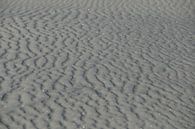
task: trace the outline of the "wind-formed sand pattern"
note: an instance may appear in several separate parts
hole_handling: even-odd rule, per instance
[[[0,0],[0,129],[195,129],[195,30],[195,0]]]

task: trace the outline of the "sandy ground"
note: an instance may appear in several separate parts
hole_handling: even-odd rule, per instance
[[[0,0],[0,129],[195,129],[195,15],[195,1],[191,0]]]

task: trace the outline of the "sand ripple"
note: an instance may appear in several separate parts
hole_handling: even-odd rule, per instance
[[[195,95],[194,97],[195,87],[195,53],[194,34],[193,29],[194,23],[193,8],[194,2],[189,0],[143,0],[74,0],[1,0],[0,5],[0,129],[76,129],[80,128],[93,129],[193,129],[195,117]]]

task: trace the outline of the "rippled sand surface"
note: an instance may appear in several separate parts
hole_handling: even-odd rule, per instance
[[[0,129],[195,129],[195,15],[195,0],[0,0]]]

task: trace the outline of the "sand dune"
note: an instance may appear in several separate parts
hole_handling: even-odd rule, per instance
[[[194,9],[195,5],[193,0],[84,0],[0,0],[0,129],[94,129],[195,129],[195,112],[195,52]]]

